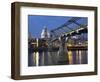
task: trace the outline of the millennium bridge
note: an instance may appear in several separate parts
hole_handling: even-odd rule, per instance
[[[63,24],[58,27],[55,27],[55,29],[50,30],[50,37],[45,37],[47,36],[48,36],[47,33],[47,28],[44,28],[45,32],[45,36],[44,38],[29,38],[28,43],[28,66],[42,66],[59,65],[69,65],[76,64],[74,65],[81,64],[87,64],[88,62],[87,58],[88,56],[88,51],[87,53],[88,47],[88,42],[87,44],[88,40],[87,38],[88,36],[88,26],[86,22],[81,22],[79,21],[84,21],[85,19],[81,17],[73,17],[71,18]]]

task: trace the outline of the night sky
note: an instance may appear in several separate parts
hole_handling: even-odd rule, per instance
[[[28,32],[30,32],[32,36],[32,37],[36,38],[40,38],[41,36],[42,28],[43,30],[44,26],[46,26],[48,30],[49,31],[56,28],[60,26],[66,22],[73,17],[63,16],[49,16],[35,15],[28,15]],[[85,20],[77,21],[80,23],[87,24],[87,17],[83,17],[85,18],[81,17]],[[73,24],[69,26],[72,28],[74,28],[77,27]]]

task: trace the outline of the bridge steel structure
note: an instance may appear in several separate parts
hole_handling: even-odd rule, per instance
[[[65,37],[77,35],[83,33],[87,33],[88,29],[87,28],[88,24],[87,26],[87,20],[84,19],[86,18],[82,17],[73,17],[71,18],[63,24],[60,26],[50,31],[50,33],[52,37],[53,40],[57,39],[62,36],[67,36]],[[79,22],[82,21],[86,21],[85,23],[83,22]]]

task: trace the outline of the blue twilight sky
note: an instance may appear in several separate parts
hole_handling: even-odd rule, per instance
[[[40,38],[41,36],[42,28],[43,30],[44,26],[46,26],[48,30],[49,31],[56,28],[60,26],[66,22],[73,17],[63,16],[50,16],[36,15],[28,15],[28,32],[30,32],[32,36],[32,37],[36,38]],[[77,21],[78,23],[87,24],[87,17],[81,17],[84,19],[80,21]],[[74,25],[76,24],[72,24],[68,27],[73,28],[77,27]]]

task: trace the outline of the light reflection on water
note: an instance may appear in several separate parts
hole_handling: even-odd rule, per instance
[[[62,60],[60,58],[59,51],[57,52],[39,52],[41,53],[37,52],[34,52],[29,54],[28,59],[29,57],[28,62],[28,66],[42,66],[57,65],[62,65],[64,64],[59,64],[59,60]],[[77,64],[87,64],[88,62],[87,61],[88,57],[87,59],[88,55],[87,57],[87,51],[85,50],[81,51],[83,50],[79,50],[75,51],[68,51],[68,54],[66,54],[68,58],[68,60],[66,57],[66,60],[70,61],[65,63],[66,65]]]

